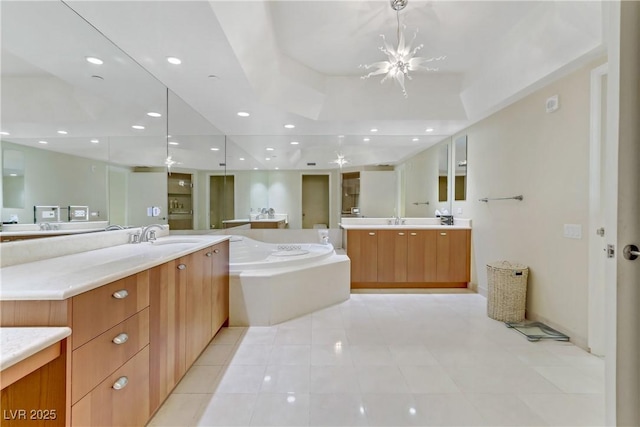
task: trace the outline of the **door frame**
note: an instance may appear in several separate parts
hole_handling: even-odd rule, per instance
[[[332,171],[300,171],[300,188],[299,199],[300,203],[299,207],[300,219],[300,228],[303,229],[303,177],[306,175],[317,175],[328,176],[329,203],[328,209],[329,215],[329,222],[326,226],[330,229],[332,227],[333,217],[332,219],[333,209],[333,196],[334,194],[332,186]]]
[[[220,172],[211,172],[207,173],[205,185],[205,192],[206,208],[205,221],[208,230],[211,226],[210,209],[211,202],[210,183],[211,185],[210,178],[213,176],[220,176],[224,177],[229,176],[234,176],[234,183],[236,177],[235,173],[226,173],[222,171]],[[234,196],[234,212],[238,211],[237,210],[235,195]],[[234,192],[235,194],[235,184],[234,186]]]
[[[604,200],[602,200],[602,175],[607,173],[606,166],[603,170],[602,148],[607,152],[615,149],[615,145],[609,138],[602,142],[603,113],[602,109],[603,93],[602,81],[603,77],[608,75],[608,62],[597,67],[591,71],[590,92],[590,132],[589,155],[589,216],[587,233],[589,257],[588,270],[588,340],[587,344],[591,352],[599,356],[604,356],[606,352],[605,309],[605,285],[602,281],[606,282],[605,271],[605,260],[603,252],[603,248],[611,231],[609,227],[605,227],[605,238],[595,236],[596,229],[612,221]]]

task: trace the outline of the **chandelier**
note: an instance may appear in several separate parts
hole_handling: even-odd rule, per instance
[[[342,153],[336,153],[337,157],[335,160],[330,161],[330,163],[332,163],[336,164],[341,168],[345,165],[349,163],[349,162],[344,156]]]
[[[403,33],[400,27],[399,11],[406,7],[408,0],[390,0],[391,8],[396,11],[397,23],[397,33],[398,45],[395,49],[388,43],[384,35],[381,34],[383,42],[383,46],[379,47],[380,51],[387,55],[387,60],[373,63],[368,65],[359,65],[366,70],[372,69],[374,70],[360,78],[366,79],[372,76],[386,74],[380,82],[383,83],[389,79],[393,79],[398,83],[402,90],[404,97],[408,97],[405,87],[405,77],[411,81],[410,71],[420,70],[431,71],[437,71],[439,68],[432,68],[427,66],[428,63],[445,59],[445,56],[426,58],[414,56],[424,46],[421,44],[412,49],[412,45],[416,38],[418,30],[415,31],[412,40],[407,44]]]

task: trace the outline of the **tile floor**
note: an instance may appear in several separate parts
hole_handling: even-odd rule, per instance
[[[568,343],[558,342],[529,343],[523,336],[486,316],[486,298],[477,294],[353,294],[349,301],[273,327],[223,328],[193,366],[148,425],[155,426],[566,426],[604,425],[604,361]]]

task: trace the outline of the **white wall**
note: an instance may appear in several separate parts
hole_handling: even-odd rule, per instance
[[[472,284],[485,294],[487,288],[486,263],[497,260],[509,260],[527,264],[530,268],[527,308],[527,317],[542,320],[566,333],[579,345],[586,346],[588,289],[587,282],[588,239],[592,232],[588,228],[588,179],[590,70],[603,62],[603,59],[551,84],[453,136],[468,134],[468,188],[466,201],[451,202],[454,215],[472,219]],[[563,238],[563,224],[577,224],[582,226],[582,239]],[[438,145],[406,162],[411,165],[436,157]],[[545,99],[557,94],[560,100],[560,108],[554,113],[545,113]],[[478,202],[479,198],[515,196],[524,195],[524,201],[506,201]],[[458,207],[463,214],[457,214]]]

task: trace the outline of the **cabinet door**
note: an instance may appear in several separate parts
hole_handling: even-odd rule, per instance
[[[470,230],[439,230],[437,234],[437,281],[442,282],[459,283],[470,281]]]
[[[224,241],[212,247],[212,274],[211,278],[212,290],[212,322],[210,332],[210,338],[214,336],[223,325],[229,319],[229,241]]]
[[[407,245],[407,282],[437,282],[436,250],[436,242],[437,230],[416,230],[408,232]]]
[[[150,400],[151,412],[155,411],[165,399],[180,380],[186,371],[185,353],[186,337],[185,319],[186,313],[186,291],[187,271],[178,269],[178,265],[185,263],[185,258],[180,258],[150,269]]]
[[[186,305],[186,361],[187,367],[191,366],[210,340],[211,310],[211,276],[212,266],[211,257],[206,255],[211,249],[205,249],[186,256],[187,260],[184,263],[187,274]]]
[[[407,230],[381,230],[376,233],[378,233],[377,268],[377,278],[378,282],[388,282],[395,283],[407,281]]]
[[[377,264],[378,238],[377,231],[371,230],[348,230],[347,239],[347,254],[351,261],[351,282],[378,282]]]

